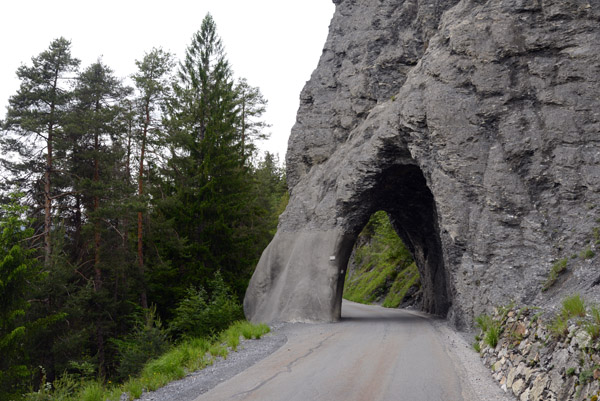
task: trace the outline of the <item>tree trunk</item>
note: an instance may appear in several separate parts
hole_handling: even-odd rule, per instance
[[[97,294],[102,288],[102,273],[100,264],[101,260],[100,253],[101,249],[101,226],[98,214],[100,204],[100,200],[97,192],[95,192],[93,198],[94,226],[94,290]],[[96,327],[98,354],[98,359],[99,373],[100,377],[104,377],[106,373],[105,364],[105,348],[103,331],[100,316],[96,322]],[[98,184],[100,180],[99,167],[99,159],[100,145],[98,128],[95,129],[94,144],[95,155],[94,158],[94,171],[93,180],[96,185],[95,191],[98,191]],[[96,112],[100,110],[100,105],[98,101],[96,104]],[[99,314],[103,313],[100,309]]]
[[[51,240],[50,236],[51,226],[51,212],[52,200],[50,190],[51,192],[51,172],[53,165],[52,147],[53,125],[50,123],[47,142],[47,151],[46,164],[44,178],[44,265],[47,269],[50,265],[51,253]]]
[[[141,210],[138,213],[138,224],[137,243],[138,265],[140,277],[142,281],[141,296],[141,304],[142,308],[146,309],[148,308],[146,287],[145,282],[145,272],[143,248],[143,214]],[[145,151],[148,129],[150,121],[150,117],[149,102],[147,101],[145,105],[145,120],[144,124],[141,148],[138,181],[138,193],[141,203],[143,192],[143,184],[144,162]]]

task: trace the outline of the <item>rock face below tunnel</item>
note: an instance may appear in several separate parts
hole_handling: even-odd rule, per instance
[[[469,323],[472,317],[508,300],[551,307],[566,293],[578,291],[589,300],[599,301],[600,268],[597,259],[570,258],[566,274],[547,292],[540,291],[554,261],[596,246],[594,235],[600,213],[600,2],[589,0],[453,0],[336,0],[336,10],[320,63],[301,94],[297,122],[291,133],[287,157],[288,179],[291,195],[289,205],[281,217],[277,234],[260,259],[243,303],[248,318],[254,321],[331,321],[339,318],[345,268],[354,240],[372,213],[380,209],[387,210],[400,236],[413,252],[423,279],[424,310],[450,317],[455,324]]]

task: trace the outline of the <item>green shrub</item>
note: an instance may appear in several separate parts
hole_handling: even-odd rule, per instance
[[[475,341],[473,344],[473,347],[475,351],[479,353],[480,351],[481,353],[481,348],[480,343],[479,341]]]
[[[82,401],[104,401],[103,397],[104,395],[104,389],[103,385],[97,382],[90,382],[82,388],[78,398]]]
[[[579,383],[582,385],[584,385],[591,381],[593,378],[593,370],[591,369],[585,369],[587,370],[582,370],[579,376]]]
[[[131,379],[129,380],[123,384],[122,388],[124,392],[128,394],[130,399],[135,399],[140,398],[143,392],[143,387],[141,381],[136,379]]]
[[[168,337],[156,312],[156,307],[152,306],[141,314],[138,314],[133,317],[136,323],[134,328],[131,334],[124,338],[119,340],[115,339],[111,340],[116,347],[119,355],[119,364],[117,371],[119,379],[123,379],[139,373],[146,362],[162,354],[169,347]]]
[[[243,312],[241,304],[235,297],[230,289],[223,280],[220,274],[217,274],[209,286],[210,294],[203,288],[189,288],[187,297],[181,301],[175,311],[175,315],[169,326],[169,332],[177,337],[201,337],[210,336],[222,331],[235,321],[243,318]]]

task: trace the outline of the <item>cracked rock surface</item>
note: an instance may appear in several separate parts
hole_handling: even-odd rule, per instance
[[[424,311],[448,316],[455,326],[469,325],[473,317],[514,299],[518,304],[538,304],[550,309],[567,294],[579,291],[586,300],[600,302],[600,267],[597,255],[600,199],[600,2],[596,0],[336,0],[336,10],[319,65],[301,94],[297,122],[292,131],[286,159],[291,197],[273,240],[263,254],[247,292],[244,305],[247,316],[254,321],[332,321],[340,318],[342,289],[347,261],[356,237],[373,211],[386,210],[399,234],[414,255],[422,278]],[[568,257],[567,269],[545,293],[541,290],[555,261]]]

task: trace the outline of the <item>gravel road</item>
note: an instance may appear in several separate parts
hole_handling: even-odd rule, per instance
[[[418,312],[362,305],[344,301],[342,322],[332,324],[280,324],[273,327],[272,333],[259,340],[247,340],[242,343],[239,351],[231,353],[226,360],[219,360],[213,366],[192,374],[157,391],[144,394],[140,400],[200,401],[249,400],[272,401],[373,401],[378,400],[435,401],[504,401],[515,400],[500,389],[466,340],[443,321]]]

